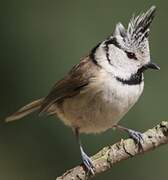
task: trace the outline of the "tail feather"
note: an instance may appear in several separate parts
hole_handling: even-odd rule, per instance
[[[8,122],[20,119],[29,114],[39,109],[40,109],[42,102],[44,98],[42,98],[37,100],[36,100],[28,104],[21,108],[16,112],[10,116],[5,119],[5,122]]]

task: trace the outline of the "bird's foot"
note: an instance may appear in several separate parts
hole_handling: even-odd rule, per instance
[[[83,150],[82,148],[81,153],[83,163],[87,169],[88,171],[88,173],[94,174],[94,167],[91,159]]]
[[[120,130],[127,132],[130,136],[135,142],[137,144],[138,144],[139,151],[143,151],[143,146],[142,145],[144,142],[143,134],[137,131],[118,125],[115,125],[114,127]]]
[[[137,131],[130,129],[128,129],[128,132],[131,138],[138,144],[139,150],[142,150],[143,152],[143,146],[142,145],[144,142],[143,134]]]

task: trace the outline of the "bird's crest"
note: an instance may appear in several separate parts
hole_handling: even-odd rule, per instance
[[[130,21],[127,29],[120,23],[117,24],[113,35],[116,36],[116,35],[120,35],[128,46],[133,46],[138,48],[141,44],[142,43],[148,38],[150,29],[150,25],[154,18],[156,10],[156,7],[154,6],[152,6],[147,12],[139,14],[138,16],[133,16]]]

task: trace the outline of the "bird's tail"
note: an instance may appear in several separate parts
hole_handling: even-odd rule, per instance
[[[40,109],[42,102],[44,98],[43,98],[36,100],[28,104],[21,108],[16,112],[13,114],[9,116],[5,119],[5,122],[8,122],[20,119],[29,114],[39,109]]]

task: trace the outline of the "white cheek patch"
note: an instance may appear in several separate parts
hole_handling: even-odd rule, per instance
[[[146,64],[147,58],[145,58],[145,62],[140,58],[137,56],[138,59],[137,60],[133,59],[131,59],[127,56],[126,52],[113,44],[109,44],[107,45],[104,41],[96,50],[94,55],[95,59],[100,66],[106,71],[110,73],[114,76],[119,77],[122,79],[128,79],[130,78],[132,74],[136,74],[139,68],[140,68],[144,65],[142,64]],[[137,51],[136,54],[137,55],[138,55]]]
[[[113,66],[115,70],[114,70],[115,72],[114,73],[118,76],[122,76],[124,78],[130,77],[130,75],[136,73],[140,64],[140,62],[136,60],[132,59],[129,59],[126,53],[127,52],[125,52],[121,49],[117,48],[113,45],[110,45],[109,50],[109,55],[111,62],[112,65],[113,63]]]

